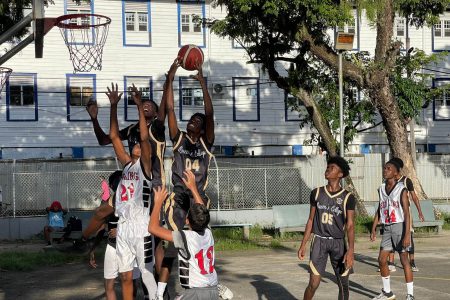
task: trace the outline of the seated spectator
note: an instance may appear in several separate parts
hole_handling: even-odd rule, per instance
[[[53,201],[49,208],[47,206],[46,210],[48,214],[48,226],[44,226],[44,235],[46,242],[47,240],[48,245],[51,245],[50,234],[51,232],[56,231],[64,231],[64,216],[67,212],[67,211],[63,209],[59,201]]]

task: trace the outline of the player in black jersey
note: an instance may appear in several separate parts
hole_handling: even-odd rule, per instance
[[[304,300],[312,299],[320,283],[321,279],[325,272],[326,263],[329,255],[336,277],[339,290],[339,299],[349,299],[349,275],[352,271],[354,256],[354,214],[356,202],[355,197],[348,191],[341,187],[340,182],[342,179],[349,175],[350,168],[347,162],[342,157],[333,157],[328,160],[325,176],[328,182],[326,186],[317,188],[312,191],[310,197],[310,214],[306,226],[304,237],[298,252],[298,258],[302,261],[305,257],[306,244],[312,232],[313,234],[310,252],[310,281],[304,293]],[[348,249],[345,242],[345,231],[347,231]]]

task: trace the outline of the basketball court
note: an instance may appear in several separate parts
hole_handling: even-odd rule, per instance
[[[291,243],[284,248],[272,250],[229,251],[216,253],[217,261],[216,265],[220,281],[231,289],[234,293],[234,299],[283,300],[301,299],[309,278],[307,272],[308,262],[297,260],[296,248]],[[85,264],[73,264],[51,268],[43,266],[42,269],[31,272],[1,272],[0,300],[13,299],[103,299],[103,270],[101,265],[96,269],[89,268],[86,260]],[[448,248],[449,232],[445,232],[440,235],[421,237],[416,237],[416,261],[420,270],[414,274],[415,295],[417,299],[430,300],[450,299],[450,252]],[[357,238],[355,260],[355,273],[350,278],[350,299],[370,299],[380,292],[381,280],[377,270],[378,242],[371,243],[362,236]],[[328,274],[322,281],[314,299],[337,299],[337,289],[332,271],[328,266],[327,270]],[[398,299],[405,299],[406,289],[402,270],[396,257],[397,271],[391,274],[391,286]],[[23,282],[27,282],[27,289],[23,288]],[[120,284],[116,282],[116,289],[120,290]],[[0,251],[4,251],[6,247],[2,246]],[[47,278],[44,285],[42,278]]]

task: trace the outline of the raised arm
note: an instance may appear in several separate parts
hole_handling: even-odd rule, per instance
[[[109,99],[111,104],[110,117],[110,131],[109,135],[111,139],[116,155],[121,164],[124,165],[130,161],[131,159],[130,155],[126,151],[119,136],[119,132],[117,116],[117,106],[120,99],[123,93],[118,94],[118,87],[116,83],[115,88],[112,82],[111,89],[107,87],[108,91],[106,94]]]
[[[197,64],[196,66],[198,71],[197,75],[193,76],[194,79],[198,80],[201,86],[203,95],[205,115],[206,119],[205,130],[205,136],[207,141],[211,146],[214,142],[215,137],[214,130],[214,114],[212,102],[211,98],[208,91],[206,82],[203,76],[202,66]]]
[[[165,228],[160,225],[160,215],[161,207],[163,202],[167,197],[167,189],[163,186],[154,189],[154,207],[150,218],[150,222],[148,226],[148,230],[151,234],[156,236],[164,240],[173,241],[172,231]]]
[[[138,109],[139,119],[140,143],[141,150],[141,154],[140,159],[146,175],[151,178],[152,165],[151,158],[152,152],[149,140],[149,131],[147,127],[143,106],[140,93],[133,83],[131,91],[133,96],[133,99]]]
[[[176,71],[179,66],[179,62],[177,58],[170,68],[167,76],[165,92],[166,92],[166,104],[165,102],[167,113],[168,119],[169,133],[171,140],[174,140],[179,131],[175,112],[174,107],[173,81],[175,76]]]
[[[97,103],[96,101],[91,99],[86,105],[86,109],[91,119],[93,126],[95,135],[100,146],[101,145],[107,145],[111,143],[111,139],[110,138],[103,130],[100,125],[98,121],[98,108]]]
[[[163,92],[161,100],[159,107],[157,118],[159,120],[164,124],[166,115],[166,108],[167,96],[167,92],[166,88],[167,86],[168,76],[166,76],[166,78],[165,82],[163,86]]]
[[[191,192],[193,196],[194,200],[194,203],[200,204],[204,204],[204,203],[199,193],[195,179],[195,175],[194,174],[190,169],[186,169],[184,172],[184,176],[186,177],[182,178],[182,179],[186,186]]]

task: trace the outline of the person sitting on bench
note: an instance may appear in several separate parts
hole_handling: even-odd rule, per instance
[[[61,203],[58,201],[53,201],[51,205],[45,209],[48,215],[48,226],[44,226],[44,236],[48,246],[52,245],[51,244],[50,235],[51,232],[56,231],[64,231],[64,216],[67,212],[64,208],[63,210]]]

